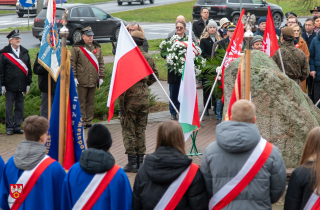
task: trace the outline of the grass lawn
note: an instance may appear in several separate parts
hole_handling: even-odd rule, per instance
[[[309,8],[301,8],[301,1],[299,0],[265,0],[268,2],[274,4],[276,4],[282,7],[284,14],[288,12],[293,12],[299,16],[311,16],[310,11],[310,9],[314,8],[314,6],[312,6]],[[318,5],[312,4],[316,6]]]
[[[0,14],[15,14],[15,11],[13,10],[0,10]]]
[[[167,5],[153,7],[147,8],[128,11],[120,12],[116,13],[112,13],[112,15],[118,18],[122,19],[126,21],[149,22],[174,22],[177,16],[181,15],[185,16],[187,22],[189,21],[193,22],[192,16],[193,6],[196,2],[196,0],[191,0],[193,1],[190,1],[178,3]]]

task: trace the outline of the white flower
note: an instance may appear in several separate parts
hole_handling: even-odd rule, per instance
[[[222,71],[220,70],[222,70],[220,66],[216,68],[216,72],[218,73]]]
[[[220,77],[219,75],[218,80],[221,80],[221,76]]]

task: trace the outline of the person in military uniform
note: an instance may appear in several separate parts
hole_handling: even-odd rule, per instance
[[[310,72],[308,59],[304,52],[294,46],[294,33],[293,28],[289,27],[285,27],[281,29],[281,45],[280,50],[282,58],[282,61],[281,61],[278,50],[276,51],[272,58],[276,63],[281,70],[283,70],[281,63],[282,62],[283,62],[284,67],[284,71],[288,77],[295,81],[297,84],[301,86],[301,81],[305,80],[308,76]]]
[[[105,74],[104,62],[101,47],[96,41],[93,41],[93,36],[94,34],[90,26],[89,26],[81,30],[82,34],[82,39],[74,44],[71,49],[71,62],[77,87],[80,106],[84,129],[92,126],[92,121],[94,114],[94,106],[95,92],[96,86],[98,87],[102,85]]]
[[[147,122],[149,110],[149,92],[148,87],[152,85],[156,80],[153,75],[149,75],[138,82],[122,94],[119,96],[118,100],[120,112],[121,113],[120,120],[121,123],[123,140],[126,152],[125,152],[128,156],[128,163],[123,169],[124,171],[129,172],[137,172],[139,167],[143,162],[144,155],[146,154],[145,133]],[[130,34],[144,57],[154,72],[157,77],[159,77],[158,70],[152,57],[145,52],[142,47],[144,38],[144,34],[139,31],[134,31]]]
[[[6,100],[6,114],[5,118],[6,122],[6,131],[8,135],[17,134],[24,134],[20,127],[23,120],[24,101],[24,97],[22,91],[28,94],[30,89],[30,85],[32,82],[32,72],[30,58],[28,52],[28,50],[21,46],[20,43],[21,39],[20,38],[19,30],[13,30],[6,36],[9,40],[9,45],[4,47],[0,52],[0,77],[2,89],[2,94],[6,93],[5,94]],[[13,103],[15,103],[14,118],[14,123],[12,114],[13,108]]]

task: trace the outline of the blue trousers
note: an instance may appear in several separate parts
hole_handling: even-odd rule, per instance
[[[216,104],[216,118],[219,120],[223,119],[222,118],[222,103],[221,99],[217,99]]]
[[[173,83],[171,83],[169,84],[170,98],[177,109],[179,110],[180,106],[180,104],[178,100],[178,97],[180,85],[180,81]],[[171,104],[170,102],[169,104],[169,108],[171,115],[176,115],[177,113],[174,108]]]

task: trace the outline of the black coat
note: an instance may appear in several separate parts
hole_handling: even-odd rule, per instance
[[[48,92],[48,72],[44,67],[39,64],[38,59],[38,53],[37,55],[34,64],[34,69],[33,67],[34,74],[37,74],[38,76],[38,86],[41,92],[49,93]],[[52,77],[51,78],[51,93],[54,94],[55,92],[56,87],[56,83]]]
[[[294,170],[290,178],[290,179],[287,191],[285,198],[285,201],[284,210],[303,210],[313,191],[312,192],[312,187],[314,183],[314,180],[311,180],[311,170],[312,169],[301,166]]]
[[[28,50],[21,46],[20,47],[20,54],[19,59],[23,61],[23,63],[27,66],[28,70],[28,72],[27,77],[25,74],[19,67],[6,57],[3,53],[10,53],[16,56],[12,49],[11,45],[9,44],[9,45],[4,47],[0,52],[0,75],[1,85],[6,87],[7,92],[8,91],[20,91],[24,92],[26,91],[26,87],[30,85],[32,82],[32,72],[29,54],[28,55]]]
[[[164,147],[160,146],[155,152],[146,156],[144,164],[140,168],[136,176],[136,177],[133,189],[133,197],[132,210],[152,210],[157,204],[172,182],[178,178],[183,171],[189,167],[192,161],[187,155],[184,155],[171,147]],[[209,201],[207,195],[205,183],[202,173],[198,170],[191,184],[175,209],[178,210],[207,210]]]
[[[201,55],[205,58],[209,58],[207,57],[211,58],[213,44],[214,44],[213,40],[209,37],[208,38],[202,39],[200,41],[200,47],[202,51],[202,54]]]
[[[307,45],[309,49],[309,45],[310,46],[312,41],[315,36],[316,38],[316,32],[313,31],[311,35],[308,37],[306,33],[307,32],[302,32],[302,34],[301,34],[303,39],[304,39],[307,44]]]
[[[216,50],[215,48],[215,52],[217,52],[217,50],[223,50],[221,49],[227,50],[227,49],[229,45],[230,41],[229,37],[226,38],[216,43],[217,45]]]
[[[208,23],[209,22],[209,18],[206,22],[206,25],[204,22],[202,18],[199,19],[199,20],[193,23],[193,31],[196,37],[199,38],[200,38],[201,35],[205,27]]]

